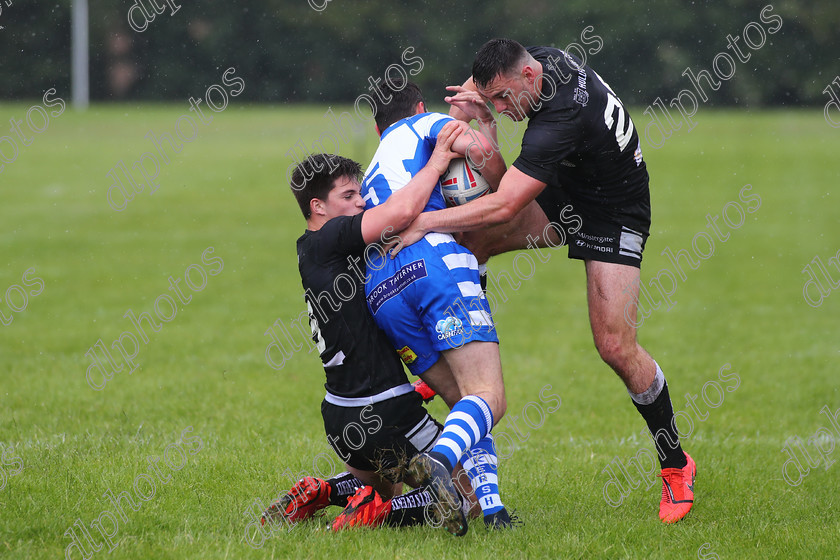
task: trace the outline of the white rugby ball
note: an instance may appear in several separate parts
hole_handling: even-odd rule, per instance
[[[490,185],[477,169],[464,158],[458,158],[451,161],[447,171],[440,177],[441,190],[448,206],[455,206],[462,205],[490,192]]]

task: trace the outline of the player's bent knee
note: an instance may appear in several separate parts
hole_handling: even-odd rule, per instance
[[[498,412],[496,416],[494,417],[495,423],[494,425],[498,423],[505,414],[506,413],[507,405],[506,401],[503,400],[501,404]]]
[[[622,337],[613,335],[608,335],[596,339],[596,347],[602,360],[616,370],[619,371],[623,370],[626,366],[632,349],[630,345],[626,344]]]
[[[480,392],[471,393],[481,398],[487,403],[493,417],[494,426],[497,425],[506,412],[507,403],[503,393],[500,395],[494,392],[480,391]]]
[[[493,404],[489,403],[491,410],[493,414],[494,425],[497,425],[506,412],[507,406],[506,398],[504,396],[493,398]]]

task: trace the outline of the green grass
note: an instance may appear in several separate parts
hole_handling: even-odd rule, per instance
[[[278,372],[265,362],[266,331],[276,319],[290,320],[303,309],[293,243],[304,227],[285,181],[289,150],[299,137],[309,145],[330,126],[321,107],[241,108],[232,103],[161,169],[159,191],[139,193],[121,213],[108,208],[106,174],[120,159],[129,165],[152,147],[144,134],[170,132],[187,106],[97,105],[81,116],[68,109],[0,172],[1,311],[9,314],[4,294],[30,267],[45,286],[0,334],[0,442],[8,448],[5,487],[0,492],[0,552],[10,558],[59,558],[70,541],[61,535],[78,519],[87,526],[112,506],[102,494],[130,492],[138,474],[151,472],[146,457],[162,455],[190,425],[202,443],[183,441],[187,462],[164,484],[158,482],[155,495],[121,519],[112,558],[695,558],[834,557],[840,543],[838,465],[814,468],[797,488],[782,477],[784,440],[794,435],[806,439],[827,422],[820,408],[840,409],[836,368],[840,293],[831,293],[817,309],[803,301],[804,267],[817,255],[825,262],[840,249],[835,188],[840,177],[836,154],[838,131],[825,124],[820,111],[752,112],[700,110],[694,131],[676,133],[661,149],[644,151],[652,177],[653,224],[642,273],[646,281],[671,264],[661,251],[688,249],[697,233],[706,230],[706,213],[718,214],[749,183],[762,204],[695,270],[684,265],[687,279],[678,282],[670,310],[661,307],[647,318],[638,336],[667,373],[676,410],[688,409],[683,394],[697,394],[728,363],[741,381],[716,409],[698,402],[704,422],[690,412],[694,430],[684,444],[698,462],[697,503],[686,521],[665,527],[656,516],[660,485],[632,490],[615,509],[604,501],[605,469],[616,457],[624,463],[651,444],[638,435],[644,426],[620,383],[594,352],[586,311],[583,266],[560,249],[496,309],[509,407],[497,430],[514,437],[516,446],[500,445],[502,493],[526,524],[515,532],[488,534],[478,525],[462,540],[432,529],[363,531],[328,534],[323,523],[303,524],[269,539],[259,551],[245,543],[246,510],[257,498],[267,503],[290,484],[283,471],[311,473],[314,455],[330,456],[319,413],[324,377],[316,357],[300,351]],[[155,300],[193,264],[214,271],[200,257],[211,246],[224,268],[178,309],[175,318],[140,344],[135,373],[119,372],[98,392],[86,383],[87,352],[100,338],[106,345],[133,328],[125,313],[153,312]],[[548,412],[546,384],[563,402],[538,428],[525,428],[520,413],[531,401]],[[342,142],[343,153],[367,163],[377,142],[371,129]],[[25,118],[27,105],[5,105],[2,120]],[[492,271],[512,270],[512,254],[492,260]],[[442,420],[446,409],[436,401],[431,411]],[[511,422],[527,431],[516,438]],[[637,109],[638,128],[647,124]]]

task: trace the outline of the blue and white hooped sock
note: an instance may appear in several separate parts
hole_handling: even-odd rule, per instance
[[[462,465],[467,471],[478,502],[481,507],[484,516],[490,515],[504,508],[499,494],[497,470],[498,462],[493,437],[489,432],[485,437],[465,453],[462,459]]]
[[[443,431],[430,453],[444,464],[451,473],[465,451],[471,448],[488,434],[493,424],[492,413],[486,401],[476,395],[468,395],[457,402],[452,408],[445,421]]]

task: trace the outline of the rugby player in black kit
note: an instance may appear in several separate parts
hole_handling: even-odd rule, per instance
[[[352,526],[411,525],[428,521],[437,524],[432,496],[424,487],[399,496],[407,460],[432,448],[442,428],[422,407],[423,397],[408,381],[400,357],[369,313],[364,296],[366,246],[409,224],[423,209],[452,157],[463,157],[449,149],[469,126],[454,120],[443,128],[430,161],[412,181],[382,205],[365,212],[359,181],[362,173],[359,163],[337,155],[315,154],[300,164],[292,175],[293,192],[307,221],[307,229],[297,242],[298,260],[312,331],[326,374],[326,395],[321,408],[328,440],[349,471],[327,480],[306,476],[264,513],[263,520],[295,522],[309,517],[330,504],[346,507],[332,525],[333,530]],[[459,484],[461,467],[452,475],[463,496],[465,509],[471,506],[479,513],[469,484]],[[349,435],[345,428],[353,423],[360,428]],[[470,141],[463,137],[458,145],[467,145]],[[444,400],[457,400],[457,393]],[[413,487],[419,485],[406,478]]]
[[[619,375],[652,434],[659,454],[663,484],[659,515],[662,521],[670,524],[683,518],[693,505],[696,465],[681,448],[665,376],[656,361],[637,343],[636,332],[641,260],[650,225],[648,175],[636,130],[620,99],[595,71],[564,51],[547,47],[525,47],[510,39],[493,39],[481,47],[474,61],[472,75],[462,86],[450,86],[451,116],[467,122],[477,119],[482,126],[496,125],[487,103],[514,121],[528,120],[519,155],[503,177],[497,191],[462,206],[422,214],[400,236],[406,246],[430,232],[469,232],[461,242],[482,262],[490,256],[515,249],[569,245],[569,258],[585,260],[589,316],[595,344],[602,359]]]

